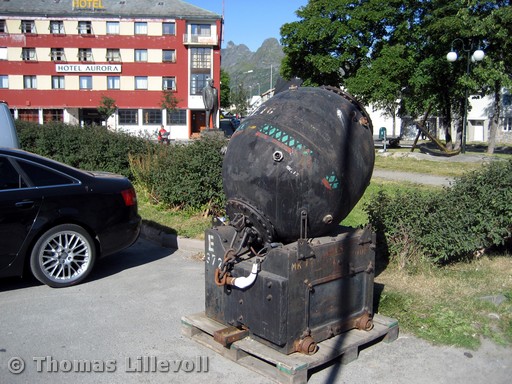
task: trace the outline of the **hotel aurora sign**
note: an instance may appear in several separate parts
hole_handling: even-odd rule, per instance
[[[56,64],[56,72],[71,73],[120,73],[122,65],[104,64]]]

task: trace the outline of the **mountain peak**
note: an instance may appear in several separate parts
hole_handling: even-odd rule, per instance
[[[274,84],[278,76],[278,69],[284,56],[281,46],[276,38],[267,38],[255,52],[251,52],[249,48],[244,44],[238,45],[231,41],[228,42],[225,48],[221,50],[222,63],[221,68],[229,74],[232,84],[236,84],[243,83],[247,86],[257,90],[262,93],[268,90],[271,85],[270,78]]]

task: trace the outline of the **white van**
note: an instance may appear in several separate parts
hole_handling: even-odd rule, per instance
[[[0,101],[0,147],[19,148],[19,142],[13,118],[7,104],[4,102]]]

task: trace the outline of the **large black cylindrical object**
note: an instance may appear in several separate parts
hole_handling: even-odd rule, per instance
[[[335,88],[322,88],[304,87],[279,93],[261,105],[255,113],[245,119],[229,141],[223,164],[223,180],[227,203],[226,208],[229,219],[242,218],[255,229],[261,242],[292,242],[304,237],[316,237],[326,235],[346,217],[362,196],[371,179],[375,159],[372,128],[370,118],[362,106],[349,95]]]

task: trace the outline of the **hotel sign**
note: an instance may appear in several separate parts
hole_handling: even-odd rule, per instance
[[[72,0],[72,5],[73,9],[83,10],[87,10],[104,9],[103,2],[103,0]]]
[[[75,73],[120,73],[122,65],[104,64],[56,64],[56,72]]]

